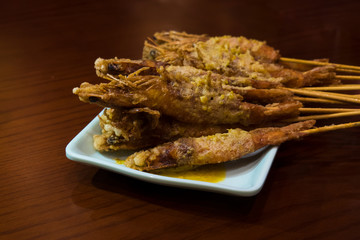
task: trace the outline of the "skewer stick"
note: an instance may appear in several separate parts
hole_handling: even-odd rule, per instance
[[[321,66],[332,65],[336,67],[337,68],[347,69],[356,70],[360,70],[360,68],[359,66],[355,66],[349,65],[339,64],[324,62],[314,61],[310,60],[306,60],[291,58],[286,58],[282,57],[281,56],[280,61],[296,63],[312,65]]]
[[[356,98],[352,98],[351,95],[329,93],[327,92],[315,91],[299,89],[288,88],[284,88],[296,94],[304,95],[307,96],[324,98],[329,99],[337,100],[346,102],[350,102],[358,104],[360,104],[360,99]]]
[[[345,80],[360,80],[360,76],[344,75],[336,75],[335,79],[336,77],[336,79]]]
[[[299,108],[300,112],[305,113],[331,113],[348,112],[353,112],[360,111],[360,109],[338,108]]]
[[[333,92],[329,93],[335,96],[345,97],[347,98],[360,99],[360,95],[356,94],[348,94]],[[311,90],[315,92],[319,92],[321,91],[317,91]]]
[[[317,133],[330,131],[349,128],[355,127],[359,127],[360,126],[360,122],[352,122],[350,123],[341,124],[335,125],[327,126],[316,128],[305,130],[301,132],[307,134],[312,134]]]
[[[340,101],[326,99],[318,98],[302,97],[294,96],[293,99],[301,102],[305,102],[318,103],[335,104],[345,104],[344,102]]]
[[[309,120],[316,120],[333,118],[344,117],[360,115],[360,109],[359,111],[345,112],[341,113],[325,114],[316,115],[306,116],[302,116],[294,118],[289,119],[285,119],[284,122],[293,122]]]
[[[360,74],[360,71],[359,70],[355,70],[340,68],[336,68],[336,72],[343,72],[347,73]]]
[[[310,90],[314,90],[319,91],[317,90],[324,91],[339,91],[356,90],[360,90],[360,84],[346,84],[342,85],[332,86],[314,87],[304,87],[300,89]]]

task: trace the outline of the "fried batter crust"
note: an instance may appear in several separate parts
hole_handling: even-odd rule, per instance
[[[99,151],[105,151],[127,149],[136,150],[154,146],[168,141],[172,141],[182,137],[197,137],[226,132],[227,129],[237,127],[234,125],[215,125],[193,124],[180,122],[172,118],[164,116],[160,116],[160,112],[153,110],[136,108],[134,109],[106,109],[103,115],[99,116],[102,133],[101,135],[94,135],[94,148]]]
[[[280,57],[279,52],[263,42],[242,37],[233,37],[229,36],[202,38],[197,38],[192,36],[185,38],[176,38],[177,35],[173,32],[168,32],[156,33],[154,38],[163,38],[166,40],[158,41],[153,41],[154,43],[145,42],[143,54],[143,59],[153,59],[175,65],[193,66],[200,69],[210,70],[222,74],[229,76],[259,77],[281,77],[283,84],[287,87],[298,87],[329,84],[334,84],[339,82],[335,78],[335,69],[333,66],[317,67],[315,71],[308,71],[305,73],[287,68],[277,63]],[[167,37],[170,35],[175,35],[175,37]],[[179,35],[184,34],[186,33],[178,33]]]
[[[233,124],[238,123],[246,126],[252,124],[259,124],[277,119],[293,117],[299,115],[300,102],[288,102],[271,104],[264,106],[244,102],[241,95],[224,87],[221,83],[203,82],[199,85],[194,84],[194,81],[172,81],[154,76],[136,76],[130,79],[128,78],[117,81],[95,85],[87,83],[82,83],[80,87],[73,90],[74,94],[78,95],[81,101],[93,103],[106,107],[114,108],[129,107],[147,107],[159,111],[165,115],[171,116],[180,121],[191,123],[212,124]]]
[[[100,77],[108,79],[110,73],[114,77],[120,75],[127,76],[132,74],[141,76],[150,75],[160,75],[172,79],[178,79],[180,76],[184,78],[193,78],[197,77],[201,78],[205,75],[211,74],[211,80],[225,82],[231,86],[244,87],[252,87],[258,89],[266,89],[275,88],[283,86],[281,83],[281,78],[274,78],[268,77],[264,78],[258,77],[256,79],[238,76],[230,77],[218,74],[190,66],[174,66],[164,63],[152,60],[140,60],[120,59],[116,58],[110,59],[106,59],[98,58],[95,62],[95,67],[97,75]]]
[[[169,142],[151,149],[138,152],[133,154],[126,159],[125,166],[142,171],[152,171],[160,169],[187,166],[197,166],[207,164],[212,164],[230,161],[238,159],[245,155],[255,151],[267,145],[277,145],[285,141],[293,139],[297,139],[305,134],[300,131],[311,128],[315,123],[314,119],[303,122],[296,123],[285,127],[279,128],[261,128],[249,132],[239,129],[232,129],[225,133],[209,136],[197,138],[181,138],[174,142]]]
[[[177,52],[178,55],[183,55],[182,53],[187,51],[190,52],[189,49],[196,44],[200,42],[207,42],[207,46],[212,47],[216,46],[227,45],[227,49],[230,49],[234,53],[240,54],[248,51],[258,60],[265,62],[272,62],[277,61],[280,57],[279,51],[267,45],[265,41],[259,41],[254,39],[250,39],[243,37],[221,36],[223,37],[210,37],[203,35],[188,34],[184,32],[168,31],[170,32],[159,32],[154,34],[152,42],[162,47],[166,51],[173,52]],[[152,54],[150,49],[145,47],[143,54],[143,58],[148,59],[156,57],[156,55]],[[186,61],[186,56],[184,56]]]

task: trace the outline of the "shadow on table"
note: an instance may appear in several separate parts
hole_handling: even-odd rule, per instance
[[[252,221],[256,221],[258,217],[262,215],[262,211],[268,197],[269,188],[269,183],[265,183],[264,187],[258,195],[251,197],[243,197],[226,195],[208,192],[170,187],[154,184],[123,176],[115,173],[100,169],[96,173],[93,177],[91,184],[97,189],[125,197],[134,199],[149,203],[164,208],[168,208],[184,212],[189,212],[198,216],[211,217],[235,218],[239,220],[243,218]],[[77,205],[76,198],[74,193],[73,200]]]

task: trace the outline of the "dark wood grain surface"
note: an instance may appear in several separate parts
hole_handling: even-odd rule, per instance
[[[140,57],[144,39],[156,31],[175,30],[214,35],[241,35],[266,41],[279,50],[283,56],[310,59],[328,57],[334,62],[360,66],[360,1],[259,1],[205,1],[175,0],[139,1],[7,1],[0,4],[0,97],[1,101],[0,168],[0,239],[360,239],[360,128],[350,129],[310,136],[301,141],[293,141],[282,144],[263,189],[255,197],[235,197],[212,193],[166,187],[143,182],[104,170],[70,161],[65,156],[65,146],[101,109],[95,106],[82,103],[72,93],[72,88],[85,81],[98,82],[92,64],[97,57],[110,58],[115,56],[135,59]],[[344,122],[360,120],[354,117],[340,120]]]

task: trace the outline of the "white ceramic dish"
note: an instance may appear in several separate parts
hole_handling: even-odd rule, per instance
[[[134,152],[130,151],[122,151],[115,154],[101,153],[95,151],[92,145],[92,135],[101,133],[98,117],[96,117],[66,146],[66,156],[70,159],[78,162],[87,164],[113,171],[131,177],[153,183],[176,187],[187,188],[220,193],[241,196],[252,196],[256,194],[261,190],[269,171],[277,151],[278,147],[268,147],[256,152],[256,153],[233,162],[225,163],[226,172],[226,176],[224,180],[220,182],[214,183],[184,179],[169,177],[143,172],[128,168],[123,165],[117,163],[114,158],[124,159]]]

